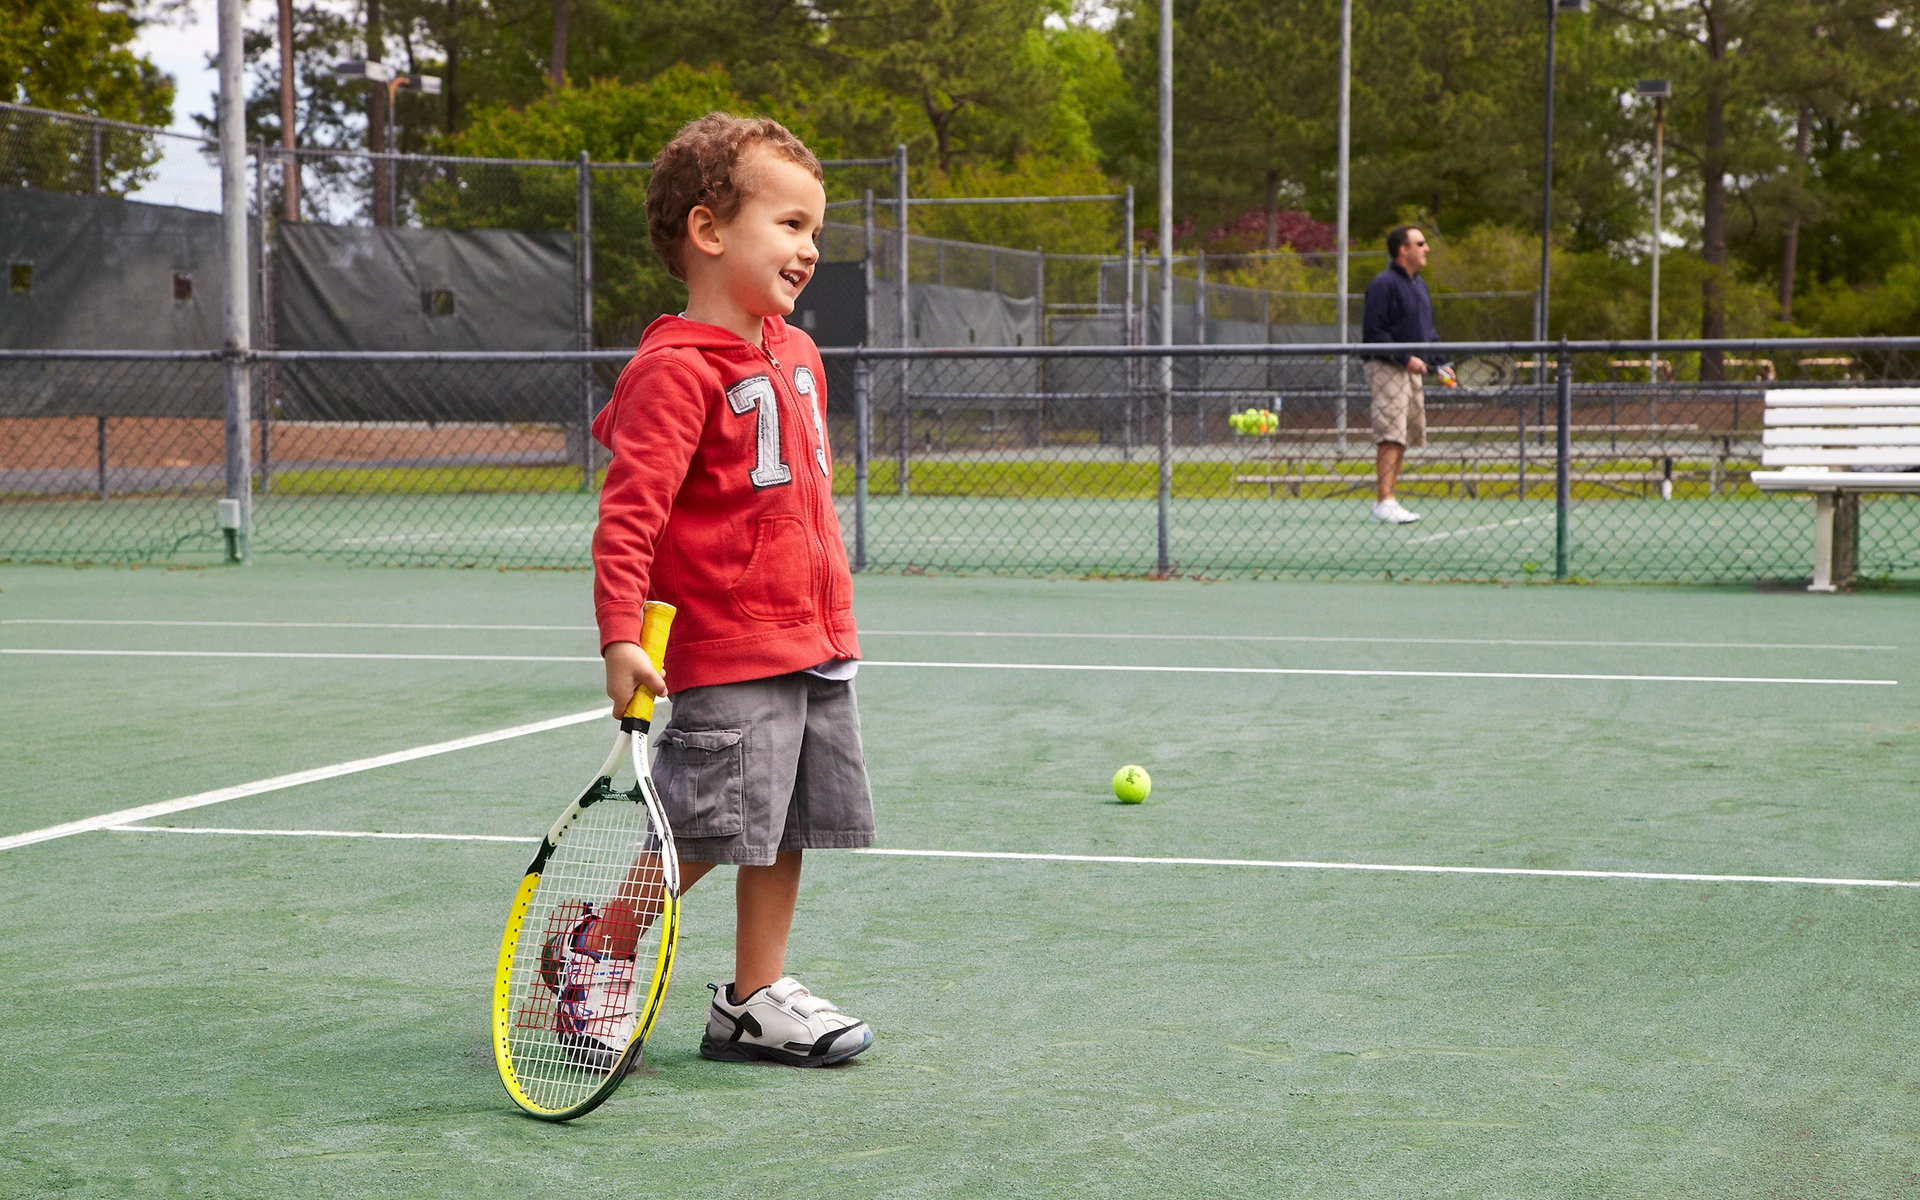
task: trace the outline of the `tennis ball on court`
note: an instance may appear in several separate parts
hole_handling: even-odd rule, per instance
[[[1122,802],[1128,804],[1141,804],[1147,799],[1151,788],[1151,781],[1147,772],[1138,765],[1128,765],[1121,768],[1113,777],[1112,788],[1115,796]]]

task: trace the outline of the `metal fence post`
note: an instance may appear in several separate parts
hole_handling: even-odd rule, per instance
[[[246,163],[242,9],[240,0],[221,0],[218,7],[219,89],[217,102],[222,202],[223,285],[222,356],[225,427],[225,500],[220,509],[220,527],[226,532],[229,562],[250,562],[251,506],[251,417],[250,358],[251,348],[248,206]]]
[[[590,153],[583,149],[578,156],[576,224],[577,228],[578,296],[578,346],[584,352],[593,350],[592,202]],[[580,491],[591,493],[594,489],[594,454],[591,427],[594,416],[594,373],[591,363],[583,363],[581,370],[581,393],[580,462],[582,473]]]
[[[103,414],[96,417],[97,490],[98,498],[103,501],[109,498],[107,417]]]
[[[255,190],[258,212],[258,270],[262,341],[268,350],[277,346],[273,299],[273,240],[269,232],[269,212],[266,200],[268,145],[261,139],[256,144],[256,175]],[[279,364],[270,362],[265,366],[259,416],[259,456],[257,467],[259,492],[263,495],[271,493],[272,475],[271,447],[273,410],[279,399]]]
[[[871,424],[870,403],[870,369],[864,357],[855,357],[853,372],[853,387],[855,430],[854,495],[854,547],[852,571],[861,572],[867,568],[867,512]]]
[[[875,344],[874,333],[875,318],[874,297],[876,275],[875,270],[875,250],[877,246],[873,189],[865,189],[863,208],[863,321],[862,344]]]
[[[1133,261],[1135,234],[1135,202],[1133,185],[1126,186],[1123,222],[1123,245],[1120,261],[1125,279],[1124,288],[1122,344],[1134,345],[1135,292],[1134,288]]]
[[[911,344],[909,197],[908,153],[905,144],[896,147],[896,189],[898,258],[896,264],[899,329],[898,343],[903,349]],[[910,364],[904,356],[899,363],[899,394],[897,414],[897,494],[903,498],[909,495],[909,464]]]
[[[1571,367],[1567,341],[1563,336],[1558,353],[1557,396],[1556,499],[1555,579],[1565,580],[1569,574],[1569,537],[1571,442]]]
[[[1035,300],[1035,347],[1045,345],[1045,325],[1044,318],[1046,281],[1045,276],[1045,255],[1043,247],[1036,245],[1035,252],[1034,292]]]
[[[1528,406],[1531,402],[1523,389],[1516,399],[1517,423],[1517,499],[1524,502],[1527,496],[1527,416]]]
[[[1174,293],[1173,266],[1173,24],[1171,3],[1160,4],[1159,69],[1158,242],[1160,343],[1164,348],[1173,346]],[[1171,567],[1169,518],[1172,476],[1172,425],[1173,361],[1170,355],[1159,360],[1159,386],[1161,402],[1159,472],[1157,575],[1168,576]]]
[[[103,169],[103,129],[95,124],[90,130],[91,158],[91,193],[98,195],[103,189],[104,174]]]

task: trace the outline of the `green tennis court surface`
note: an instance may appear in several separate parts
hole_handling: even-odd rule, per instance
[[[1911,808],[1920,788],[1919,615],[1910,592],[1818,598],[1785,591],[864,577],[856,587],[867,657],[859,684],[884,849],[1058,856],[811,855],[790,970],[876,1027],[876,1048],[846,1068],[815,1072],[704,1063],[695,1052],[709,981],[730,971],[731,889],[724,876],[691,891],[677,979],[640,1075],[583,1122],[554,1128],[516,1114],[489,1057],[487,994],[501,919],[530,847],[468,836],[533,837],[604,752],[612,723],[596,718],[176,811],[124,826],[0,849],[0,965],[13,997],[0,1019],[0,1194],[68,1196],[1605,1196],[1908,1195],[1920,1190],[1920,887],[1920,839]],[[51,825],[567,716],[599,707],[585,573],[373,569],[274,562],[244,570],[0,570],[0,840]],[[1145,807],[1113,804],[1106,781],[1131,760],[1155,777]],[[445,835],[437,838],[289,836],[290,831]]]

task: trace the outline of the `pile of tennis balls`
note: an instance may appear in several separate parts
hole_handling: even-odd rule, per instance
[[[1278,415],[1271,410],[1250,408],[1242,412],[1231,413],[1228,419],[1230,427],[1237,433],[1244,436],[1265,436],[1271,434],[1277,428],[1279,420]]]

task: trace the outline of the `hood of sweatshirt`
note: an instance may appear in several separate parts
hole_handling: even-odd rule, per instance
[[[664,314],[650,324],[644,332],[638,351],[642,357],[682,349],[694,349],[723,357],[745,360],[759,358],[762,350],[729,330],[717,326],[689,320],[682,316]],[[762,344],[776,358],[781,358],[790,339],[789,327],[779,316],[768,316],[762,320]]]

